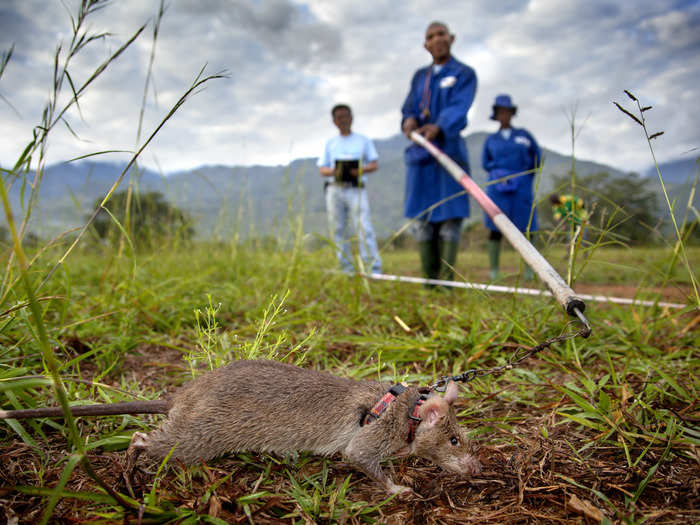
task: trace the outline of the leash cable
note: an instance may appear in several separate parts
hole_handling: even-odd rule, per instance
[[[443,376],[428,387],[438,392],[445,392],[447,385],[450,381],[468,383],[479,377],[490,375],[500,375],[507,371],[517,367],[520,363],[555,344],[580,336],[587,339],[591,332],[591,328],[585,316],[579,316],[583,324],[582,328],[575,332],[569,332],[546,340],[533,347],[528,348],[524,346],[519,346],[513,353],[510,359],[506,364],[489,368],[479,368],[469,369],[462,373],[454,376]],[[571,325],[574,321],[570,321],[567,326]]]

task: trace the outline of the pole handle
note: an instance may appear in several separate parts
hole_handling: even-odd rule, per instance
[[[557,272],[512,222],[462,168],[451,158],[417,132],[412,130],[410,137],[413,141],[427,150],[478,203],[491,219],[501,232],[548,287],[556,299],[570,316],[580,318],[585,310],[585,304],[568,285]]]

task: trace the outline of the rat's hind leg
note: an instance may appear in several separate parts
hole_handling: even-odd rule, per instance
[[[141,432],[134,432],[131,439],[129,446],[126,453],[126,465],[123,473],[123,477],[129,492],[132,497],[135,497],[132,486],[133,484],[133,476],[136,462],[141,453],[146,450],[148,443],[148,435]]]
[[[127,450],[127,457],[131,459],[133,463],[143,451],[145,451],[148,445],[148,435],[144,433],[140,432],[134,432],[130,441],[129,446]]]

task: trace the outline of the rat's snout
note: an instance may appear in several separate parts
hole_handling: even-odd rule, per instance
[[[460,465],[462,469],[462,473],[468,475],[472,476],[480,474],[482,469],[482,465],[476,457],[471,455],[466,455],[460,459]]]
[[[481,471],[482,467],[478,459],[470,454],[464,454],[466,455],[457,456],[450,458],[441,464],[444,469],[453,473],[468,476],[478,475]]]

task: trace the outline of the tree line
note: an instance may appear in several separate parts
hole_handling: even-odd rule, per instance
[[[554,176],[553,191],[560,194],[574,193],[583,199],[588,213],[588,239],[597,238],[602,234],[602,240],[631,245],[651,244],[661,241],[670,234],[670,221],[650,180],[635,173],[612,177],[607,171],[594,174],[576,177],[572,189],[571,178],[568,174]],[[167,201],[162,193],[154,191],[142,193],[135,192],[132,196],[128,223],[130,239],[136,247],[155,247],[166,239],[190,240],[195,234],[194,221],[190,214]],[[127,192],[123,191],[114,194],[106,206],[109,211],[101,208],[91,228],[93,237],[101,242],[114,243],[123,235],[127,224],[126,208]],[[544,229],[551,230],[557,226],[553,219],[551,207],[545,195],[537,208]],[[686,241],[695,244],[700,243],[700,229],[697,218],[691,216],[683,232]],[[0,226],[0,243],[7,245],[10,241],[7,226]],[[32,246],[37,244],[39,239],[32,231],[25,238],[25,245]],[[98,208],[102,198],[94,200],[93,209]],[[398,246],[405,244],[400,238],[393,243]],[[684,207],[685,203],[676,204]]]

